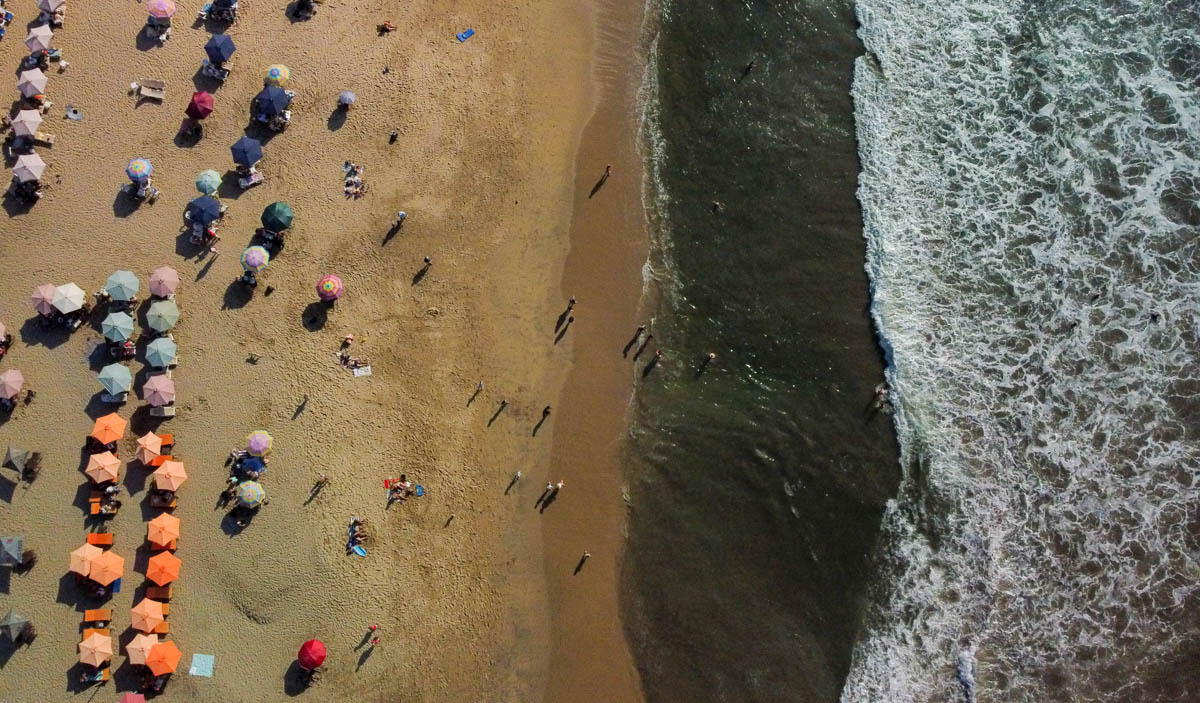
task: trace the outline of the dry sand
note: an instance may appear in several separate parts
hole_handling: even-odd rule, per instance
[[[54,37],[71,68],[51,75],[47,96],[55,103],[42,130],[57,134],[55,147],[39,150],[48,164],[46,197],[27,213],[11,214],[0,223],[0,317],[18,339],[0,368],[20,368],[38,399],[0,426],[0,444],[17,443],[44,453],[43,476],[0,502],[0,533],[21,533],[42,560],[28,575],[0,570],[0,609],[15,608],[33,619],[41,634],[30,648],[0,648],[0,700],[69,700],[83,608],[96,606],[78,597],[66,572],[67,553],[84,540],[87,486],[79,450],[94,418],[105,413],[86,349],[100,334],[87,327],[68,337],[45,333],[30,321],[28,294],[37,283],[74,281],[90,293],[116,268],[130,268],[142,278],[164,263],[182,272],[178,417],[159,428],[174,434],[191,478],[180,491],[182,577],[176,582],[170,624],[184,658],[163,700],[269,701],[297,693],[289,676],[299,643],[317,636],[330,647],[324,679],[304,696],[318,700],[538,700],[546,690],[551,658],[613,657],[630,697],[590,688],[593,701],[635,698],[636,678],[620,638],[614,595],[620,513],[610,509],[619,484],[615,473],[589,488],[566,472],[571,487],[544,516],[531,509],[568,422],[588,423],[581,410],[561,410],[532,438],[542,406],[558,402],[583,325],[553,345],[573,201],[580,189],[573,160],[593,105],[591,15],[573,3],[442,1],[395,5],[328,2],[310,22],[291,23],[280,4],[246,2],[229,33],[238,47],[201,143],[187,148],[173,142],[209,32],[191,21],[201,2],[181,6],[166,46],[138,47],[144,4],[69,1],[67,26]],[[197,172],[231,168],[229,146],[242,134],[265,68],[274,62],[292,68],[293,125],[264,145],[266,184],[241,194],[223,189],[220,256],[201,260],[178,233]],[[563,529],[575,551],[583,518],[568,511],[592,490],[610,502],[596,529],[607,546],[585,571],[603,597],[592,606],[605,622],[606,652],[573,652],[549,628],[581,603],[555,607],[563,586],[543,573],[541,520]],[[277,440],[265,483],[272,500],[242,534],[228,535],[214,502],[226,479],[225,455],[259,427]],[[135,463],[122,468],[126,507],[109,525],[127,565],[123,591],[111,599],[114,638],[129,641],[129,609],[141,594],[145,563],[146,471]],[[297,222],[252,298],[230,283],[264,206],[278,199],[293,204]],[[138,155],[152,160],[159,201],[133,210],[117,197],[126,163]],[[348,291],[323,324],[307,325],[317,277],[328,271],[342,275]],[[36,14],[33,0],[12,0],[16,20],[0,50],[5,66],[20,62],[24,23]],[[426,486],[427,496],[387,510],[382,479],[404,473]],[[367,559],[344,556],[346,525],[352,515],[366,517],[373,530]],[[333,358],[343,334],[355,334],[354,355],[369,359],[375,375],[355,379]],[[369,194],[357,202],[342,195],[341,163],[364,163]],[[166,81],[166,104],[136,103],[126,90],[139,77]],[[122,650],[113,659],[115,682],[95,694],[104,701],[136,683]],[[330,121],[337,93],[354,89],[360,99],[341,127]],[[185,670],[195,652],[217,655],[213,679],[190,677]],[[136,399],[119,411],[139,433],[155,426]],[[614,279],[620,306],[637,302],[627,271]],[[410,213],[403,231],[381,245],[396,209]],[[332,482],[315,500],[306,503],[313,479],[324,470]],[[380,646],[361,647],[371,623],[380,624]],[[435,261],[423,281],[411,280],[425,254]],[[85,112],[81,123],[61,119],[68,103]],[[387,18],[400,30],[378,38],[374,26]],[[452,35],[470,25],[478,34],[462,45]],[[546,567],[557,574],[564,558],[551,551]],[[527,477],[506,495],[505,488],[517,469]],[[466,404],[479,378],[487,390]],[[132,458],[134,443],[126,439],[120,456]],[[509,407],[488,425],[502,397]],[[590,320],[603,302],[588,302]]]

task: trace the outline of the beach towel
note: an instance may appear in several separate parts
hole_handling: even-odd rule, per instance
[[[474,35],[474,30],[470,28],[456,34],[457,39],[461,42],[464,42],[472,36]]]
[[[214,664],[215,656],[211,655],[195,653],[190,666],[189,675],[196,676],[212,677]]]

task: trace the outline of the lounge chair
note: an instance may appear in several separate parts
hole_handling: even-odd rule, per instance
[[[174,552],[177,548],[178,537],[166,545],[162,545],[155,542],[150,542],[152,552],[153,551],[169,551]]]
[[[169,406],[153,407],[150,410],[150,415],[156,417],[161,417],[165,418],[174,417],[178,414],[174,405]]]
[[[148,465],[149,466],[157,468],[167,461],[173,460],[173,456],[164,454],[156,457],[149,462]]]
[[[157,435],[160,441],[163,448],[170,447],[174,445],[174,439],[173,434],[169,433],[166,433]]]
[[[219,67],[212,63],[207,59],[203,59],[201,69],[201,74],[218,81],[223,82],[227,79],[230,73],[229,69]]]
[[[172,370],[168,367],[164,368],[157,368],[151,372],[151,375],[164,375],[168,378],[173,378],[173,374]]]
[[[112,621],[112,610],[107,607],[102,609],[91,609],[85,610],[83,619],[85,623],[106,623]]]
[[[90,674],[84,673],[81,680],[86,683],[95,683],[102,684],[108,682],[111,678],[111,669],[108,667]]]
[[[165,98],[165,83],[161,81],[146,79],[140,79],[137,84],[138,95],[143,98],[156,100],[162,102]]]
[[[91,545],[104,547],[105,546],[111,547],[114,542],[114,537],[112,533],[88,533],[86,536],[86,542]]]
[[[167,601],[171,600],[172,594],[172,585],[162,587],[156,586],[148,586],[146,590],[146,597],[153,600],[162,601]]]
[[[123,404],[127,402],[128,396],[128,391],[117,394],[113,394],[106,392],[100,393],[100,400],[105,403],[114,404]]]
[[[149,505],[154,508],[166,509],[170,510],[176,508],[178,504],[178,499],[176,495],[172,494],[169,498],[159,493],[150,493],[149,500]]]
[[[154,634],[164,635],[169,634],[169,623],[164,620],[151,630],[151,633]]]
[[[53,146],[55,139],[55,135],[39,131],[34,134],[33,140],[36,144],[44,146]]]
[[[111,636],[110,630],[106,628],[87,628],[84,629],[82,638],[85,640],[93,634],[96,634],[107,637]]]
[[[262,183],[265,179],[262,173],[256,171],[247,177],[239,178],[239,186],[244,190]]]

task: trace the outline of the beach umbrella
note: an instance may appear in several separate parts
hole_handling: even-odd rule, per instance
[[[257,111],[269,117],[273,117],[287,108],[290,103],[291,99],[283,89],[274,85],[265,87],[254,99],[254,103]]]
[[[212,36],[206,44],[204,48],[209,58],[213,63],[220,64],[228,60],[232,55],[236,48],[231,38],[225,34],[218,34]]]
[[[267,206],[264,210],[261,217],[261,221],[265,229],[274,232],[279,232],[290,227],[294,218],[294,214],[290,205],[284,202],[276,202]]]
[[[92,666],[99,667],[112,658],[112,637],[94,632],[78,644],[79,654],[79,661]]]
[[[167,640],[157,644],[151,649],[146,658],[145,665],[150,668],[151,672],[155,677],[175,672],[183,653],[178,648],[173,641]]]
[[[241,256],[241,264],[246,271],[257,273],[265,269],[269,262],[270,258],[269,254],[266,249],[260,246],[253,246],[246,249]]]
[[[106,452],[90,455],[85,472],[94,482],[98,484],[118,480],[120,461],[111,451]]]
[[[321,666],[325,660],[326,656],[326,646],[319,640],[314,639],[306,642],[300,647],[297,657],[299,663],[302,668],[310,670]]]
[[[182,561],[168,550],[155,555],[148,560],[146,575],[149,580],[160,586],[164,586],[179,578]]]
[[[114,342],[123,342],[127,340],[132,336],[134,328],[134,321],[132,317],[124,312],[113,312],[106,316],[101,323],[101,330],[107,340]]]
[[[202,172],[198,175],[195,184],[198,191],[205,195],[212,195],[216,193],[219,188],[222,181],[221,175],[214,170],[209,169]]]
[[[219,202],[211,196],[205,195],[196,198],[189,202],[187,208],[193,221],[198,221],[205,227],[221,217],[221,207]]]
[[[241,165],[249,167],[254,165],[262,159],[263,154],[260,141],[244,136],[231,146],[232,155],[234,162]]]
[[[356,96],[354,92],[348,90],[340,92],[338,100],[339,104],[347,107],[356,101]]]
[[[65,0],[39,0],[37,7],[43,11],[49,13],[53,13],[65,3]]]
[[[13,369],[9,369],[0,374],[0,398],[14,399],[23,387],[24,379],[20,371]]]
[[[151,275],[149,281],[149,288],[152,295],[162,297],[166,297],[175,293],[180,282],[180,278],[178,272],[174,269],[168,266],[163,266],[154,270]]]
[[[213,96],[209,93],[205,91],[194,92],[191,100],[185,110],[185,114],[190,117],[197,120],[206,118],[213,112],[214,106]]]
[[[247,439],[247,450],[250,455],[258,457],[264,456],[270,452],[273,444],[273,438],[267,432],[259,430],[250,434]]]
[[[251,508],[257,507],[262,504],[266,497],[265,489],[258,482],[252,481],[245,481],[238,485],[237,494],[238,500],[240,505]]]
[[[153,170],[151,162],[144,158],[139,158],[132,159],[127,166],[126,171],[127,176],[133,181],[140,182],[144,180],[150,176]]]
[[[42,284],[34,289],[31,297],[33,306],[37,313],[43,315],[49,315],[53,313],[55,309],[53,305],[54,294],[56,290],[54,284]]]
[[[101,585],[108,585],[123,575],[124,559],[111,550],[105,550],[91,560],[87,577]]]
[[[3,631],[11,640],[15,641],[29,621],[26,617],[10,609],[0,621],[0,631]]]
[[[146,348],[146,360],[149,365],[156,368],[166,368],[177,357],[177,347],[175,342],[170,339],[164,337],[153,340]]]
[[[127,422],[114,412],[97,419],[90,436],[94,438],[102,444],[108,444],[118,440],[123,437]]]
[[[37,153],[20,155],[16,161],[13,170],[14,175],[19,182],[39,181],[46,167],[45,163]]]
[[[25,41],[25,44],[30,51],[35,53],[48,50],[53,34],[52,28],[46,24],[39,24],[32,28],[29,32]]]
[[[55,288],[52,299],[52,306],[58,311],[65,314],[81,309],[85,298],[85,292],[74,283],[66,283]]]
[[[118,363],[113,363],[102,368],[98,375],[98,380],[104,389],[111,394],[116,395],[128,391],[132,384],[132,375],[129,368]]]
[[[180,519],[169,513],[162,513],[149,522],[147,535],[149,541],[165,547],[178,538],[181,534],[180,529],[181,523]]]
[[[153,432],[148,432],[137,440],[138,447],[136,454],[137,459],[143,463],[147,464],[154,459],[162,454],[162,438]]]
[[[19,73],[17,86],[22,95],[27,98],[43,93],[46,87],[48,79],[41,70],[36,68]]]
[[[318,282],[316,286],[317,293],[320,299],[324,301],[332,301],[338,299],[343,291],[343,284],[340,278],[335,275],[329,274],[322,277]]]
[[[23,551],[23,537],[17,536],[7,536],[0,539],[0,565],[17,565],[21,563]]]
[[[179,311],[177,306],[173,301],[167,300],[160,300],[152,303],[147,312],[147,322],[152,329],[159,332],[165,332],[173,328],[178,321],[179,317]]]
[[[160,374],[151,377],[143,384],[143,397],[151,406],[158,407],[168,405],[174,401],[176,393],[175,385],[172,379],[164,374]]]
[[[177,491],[182,484],[187,480],[188,476],[183,463],[179,461],[166,461],[158,469],[153,472],[155,486],[160,490],[169,491]]]
[[[7,446],[3,465],[19,471],[23,471],[32,455],[32,451],[11,445]]]
[[[106,282],[106,289],[110,296],[115,300],[124,302],[130,300],[136,295],[140,288],[140,284],[137,278],[131,271],[125,270],[119,270],[110,275]]]
[[[15,134],[19,136],[34,136],[37,130],[43,122],[43,118],[37,110],[21,110],[12,121],[12,126]]]
[[[266,82],[273,86],[280,86],[286,84],[290,76],[290,71],[287,66],[280,64],[275,64],[268,68],[266,74]]]
[[[145,633],[149,633],[165,621],[163,602],[144,598],[131,608],[131,627]],[[164,513],[161,517],[173,517]]]
[[[175,3],[171,0],[150,0],[147,4],[147,10],[150,16],[160,19],[168,19],[174,15],[176,10]]]
[[[103,552],[101,548],[97,546],[86,543],[70,553],[69,570],[81,575],[86,576],[90,569],[91,562]]]
[[[157,635],[141,633],[135,636],[126,646],[125,650],[129,663],[135,665],[144,665],[151,649],[160,642]],[[117,703],[146,703],[145,699],[141,694],[127,693]]]
[[[257,472],[261,473],[265,471],[265,461],[263,457],[253,456],[246,456],[241,459],[240,466],[243,471],[250,472]]]

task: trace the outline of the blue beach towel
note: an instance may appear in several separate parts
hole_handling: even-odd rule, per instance
[[[415,495],[419,497],[424,495],[424,489],[422,485],[417,485],[415,488]]]
[[[457,39],[461,42],[464,42],[475,34],[474,30],[470,28],[465,30],[456,34]]]

